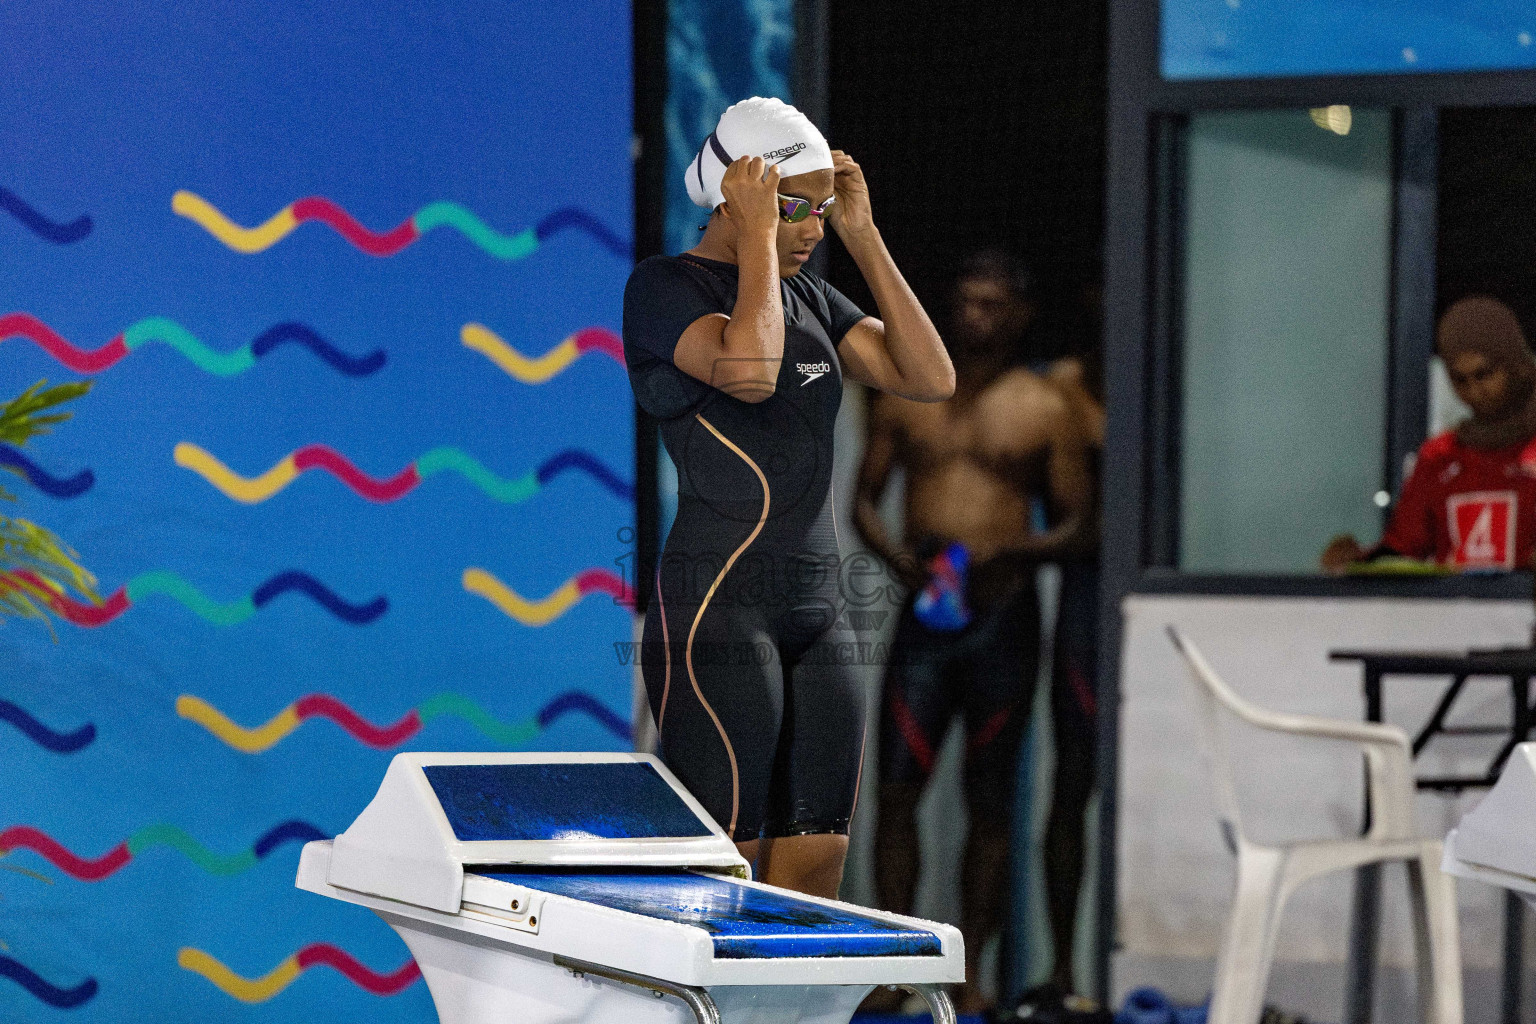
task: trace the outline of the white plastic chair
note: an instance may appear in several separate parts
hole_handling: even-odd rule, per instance
[[[1406,861],[1416,938],[1420,1019],[1428,1024],[1461,1024],[1463,1011],[1455,880],[1440,871],[1442,842],[1415,837],[1413,807],[1415,789],[1408,736],[1396,726],[1280,713],[1260,708],[1239,697],[1213,670],[1195,646],[1171,625],[1167,632],[1190,668],[1197,700],[1202,748],[1211,770],[1216,811],[1226,844],[1238,857],[1235,898],[1218,957],[1209,1024],[1255,1024],[1259,1020],[1285,902],[1305,882],[1322,875],[1385,861]],[[1250,725],[1272,732],[1360,744],[1365,755],[1372,823],[1362,837],[1264,846],[1250,841],[1244,833],[1221,716],[1223,709]]]

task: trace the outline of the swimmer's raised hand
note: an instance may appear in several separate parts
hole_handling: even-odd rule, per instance
[[[736,160],[726,169],[721,184],[721,191],[727,202],[727,213],[737,224],[740,231],[767,235],[771,237],[776,234],[779,217],[777,194],[780,178],[778,167],[767,167],[762,157],[743,157]]]
[[[836,201],[828,212],[828,219],[841,236],[874,227],[868,188],[860,165],[842,150],[831,150],[834,163],[834,187]]]

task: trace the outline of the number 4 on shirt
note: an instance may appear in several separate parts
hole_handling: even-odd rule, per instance
[[[1462,568],[1513,569],[1514,563],[1517,497],[1514,491],[1478,491],[1448,495],[1447,500],[1447,517],[1454,545],[1452,563]]]

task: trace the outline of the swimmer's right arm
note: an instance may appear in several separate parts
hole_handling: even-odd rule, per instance
[[[737,226],[738,298],[730,316],[710,314],[693,321],[680,337],[673,356],[674,364],[686,373],[741,400],[756,404],[773,395],[784,348],[784,322],[776,246],[779,211],[776,197],[781,172],[775,167],[766,167],[761,157],[743,158],[734,161],[725,173],[720,189],[727,201],[721,212]]]

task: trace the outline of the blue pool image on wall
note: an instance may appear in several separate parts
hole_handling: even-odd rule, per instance
[[[1492,71],[1536,68],[1536,8],[1526,0],[1483,0],[1474,4],[1459,0],[1161,0],[1161,75],[1170,80],[1334,75]]]

